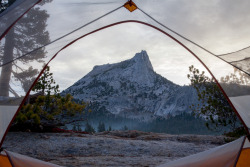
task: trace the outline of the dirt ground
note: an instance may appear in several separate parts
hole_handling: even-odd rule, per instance
[[[7,150],[30,156],[42,160],[57,164],[62,166],[73,167],[78,167],[85,166],[89,167],[96,166],[109,167],[113,166],[118,167],[153,167],[176,159],[207,150],[220,145],[225,144],[224,136],[191,135],[172,135],[156,133],[151,133],[135,131],[113,131],[98,133],[92,135],[88,134],[70,133],[35,133],[13,132],[8,134],[4,143],[3,147]]]

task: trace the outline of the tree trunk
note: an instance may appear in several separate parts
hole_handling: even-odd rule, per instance
[[[9,96],[10,82],[12,70],[12,63],[9,63],[9,64],[2,66],[0,80],[0,96],[10,97]],[[14,30],[12,27],[8,33],[5,38],[5,42],[4,51],[2,59],[3,59],[3,64],[4,64],[13,60],[14,56],[13,54],[14,46]]]

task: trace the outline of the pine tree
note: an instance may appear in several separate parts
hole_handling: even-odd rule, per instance
[[[98,132],[102,132],[106,130],[105,125],[103,122],[99,122],[98,128]]]
[[[95,133],[95,130],[92,126],[92,125],[87,122],[85,126],[85,132],[91,133]]]
[[[15,79],[15,80],[20,82],[23,87],[23,91],[27,92],[31,84],[35,80],[35,76],[38,74],[38,70],[31,67],[29,65],[33,60],[37,61],[42,62],[46,55],[46,52],[44,48],[42,48],[31,54],[21,57],[23,55],[37,48],[46,44],[50,41],[48,32],[46,29],[46,23],[49,16],[47,12],[39,7],[31,8],[29,12],[22,17],[8,32],[0,46],[0,60],[1,64],[6,64],[1,68],[0,75],[0,96],[9,97],[10,93],[19,98],[19,95],[10,85],[12,75]],[[22,66],[15,61],[12,62],[12,60],[18,58],[22,62]],[[38,3],[41,5],[48,2],[51,2],[51,0],[46,0],[42,3]],[[7,2],[12,4],[12,1]]]
[[[207,119],[206,125],[209,129],[214,130],[220,130],[227,125],[233,132],[239,128],[244,130],[237,116],[219,88],[215,82],[213,78],[206,76],[204,71],[201,72],[192,65],[189,68],[190,73],[187,77],[191,80],[191,84],[196,90],[198,95],[198,99],[201,104],[195,105],[190,106],[190,107],[196,115],[201,116]],[[221,78],[221,83],[228,85],[241,82],[242,83],[247,83],[249,82],[246,77],[237,70],[234,72],[239,74],[232,74],[229,76],[224,77],[226,78]],[[240,75],[240,78],[236,77]]]
[[[29,103],[23,106],[17,116],[14,122],[16,124],[22,124],[31,123],[39,125],[40,124],[45,124],[49,122],[53,124],[53,123],[57,123],[61,122],[60,117],[55,117],[59,115],[63,118],[65,115],[69,116],[73,116],[77,113],[82,114],[85,110],[87,103],[83,102],[77,103],[73,101],[73,97],[69,94],[68,94],[64,97],[59,94],[59,84],[58,86],[53,78],[53,73],[50,73],[50,69],[48,66],[46,69],[39,79],[36,85],[34,86],[33,91],[38,92],[42,92],[42,95],[38,96],[33,103]]]
[[[111,125],[110,127],[109,125],[108,131],[112,131]]]
[[[32,91],[38,92],[42,92],[43,95],[48,94],[46,95],[57,94],[59,91],[59,85],[57,84],[56,83],[53,77],[53,73],[50,72],[50,68],[48,65],[45,70],[41,76],[40,77],[37,83],[36,83],[32,89]]]

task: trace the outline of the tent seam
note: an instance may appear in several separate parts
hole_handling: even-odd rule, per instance
[[[6,154],[9,160],[11,165],[13,166],[11,167],[15,167],[15,166],[12,159],[9,154],[5,149],[4,151]]]
[[[245,136],[241,145],[241,147],[239,151],[235,162],[234,167],[236,167],[237,164],[242,151],[244,143],[245,143],[246,137],[247,136]]]

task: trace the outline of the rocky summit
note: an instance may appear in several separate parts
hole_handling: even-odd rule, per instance
[[[146,51],[141,51],[140,53],[136,53],[134,57],[128,60],[113,64],[108,64],[96,66],[85,76],[61,93],[64,94],[71,93],[76,100],[82,100],[87,101],[94,105],[96,110],[100,110],[117,115],[129,118],[148,120],[156,116],[162,116],[166,117],[168,114],[175,115],[185,112],[190,112],[189,106],[193,104],[197,104],[198,102],[196,91],[191,86],[180,86],[168,80],[155,72]]]

